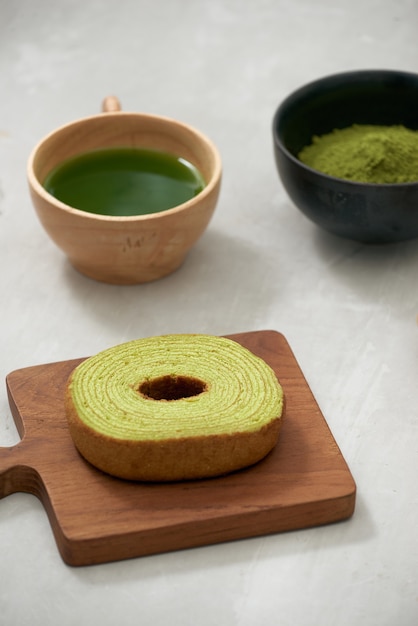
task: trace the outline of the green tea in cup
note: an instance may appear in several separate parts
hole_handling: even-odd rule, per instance
[[[195,166],[186,160],[165,152],[140,148],[120,147],[110,147],[86,152],[66,160],[53,169],[45,178],[43,185],[50,194],[68,206],[91,213],[114,216],[130,216],[157,213],[177,206],[191,199],[201,192],[205,186],[203,176]]]
[[[103,102],[102,113],[69,122],[52,131],[38,142],[28,158],[27,173],[30,195],[39,220],[52,241],[64,252],[73,267],[90,278],[112,284],[128,285],[145,283],[165,277],[180,268],[188,253],[207,228],[216,206],[221,185],[222,165],[218,150],[209,138],[188,124],[168,117],[138,112],[124,112],[112,96]]]

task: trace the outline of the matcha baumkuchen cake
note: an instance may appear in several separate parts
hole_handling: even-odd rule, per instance
[[[284,400],[282,389],[274,372],[266,362],[233,340],[208,335],[188,334],[161,336],[135,340],[113,347],[85,360],[72,372],[67,385],[65,403],[70,432],[76,447],[84,458],[103,471],[121,478],[145,481],[171,481],[219,476],[254,464],[267,455],[278,441]]]

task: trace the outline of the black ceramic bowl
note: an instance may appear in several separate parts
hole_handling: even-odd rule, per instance
[[[357,183],[322,174],[299,161],[297,155],[302,148],[311,143],[313,135],[321,135],[354,124],[403,125],[412,129],[418,129],[418,75],[399,71],[383,70],[362,70],[333,75],[311,82],[289,95],[277,109],[273,122],[274,149],[277,169],[284,188],[295,205],[311,220],[324,229],[339,236],[367,243],[382,243],[406,240],[418,237],[418,183],[386,184]]]

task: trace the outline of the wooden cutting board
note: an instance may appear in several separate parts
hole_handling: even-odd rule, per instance
[[[286,413],[279,441],[275,449],[262,461],[252,467],[221,478],[170,484],[146,484],[125,481],[108,476],[88,464],[76,451],[67,427],[63,403],[64,387],[70,371],[84,359],[79,359],[29,367],[11,372],[6,379],[10,405],[21,439],[15,447],[0,447],[0,498],[19,491],[34,494],[44,503],[61,557],[67,564],[76,566],[100,563],[326,524],[349,518],[354,512],[356,487],[352,476],[285,338],[277,332],[265,330],[229,336],[259,356],[273,368],[283,387],[286,399]]]

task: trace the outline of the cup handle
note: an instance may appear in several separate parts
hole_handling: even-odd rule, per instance
[[[102,105],[102,112],[106,113],[111,112],[116,112],[121,110],[121,106],[119,100],[116,96],[108,96],[103,100]]]

